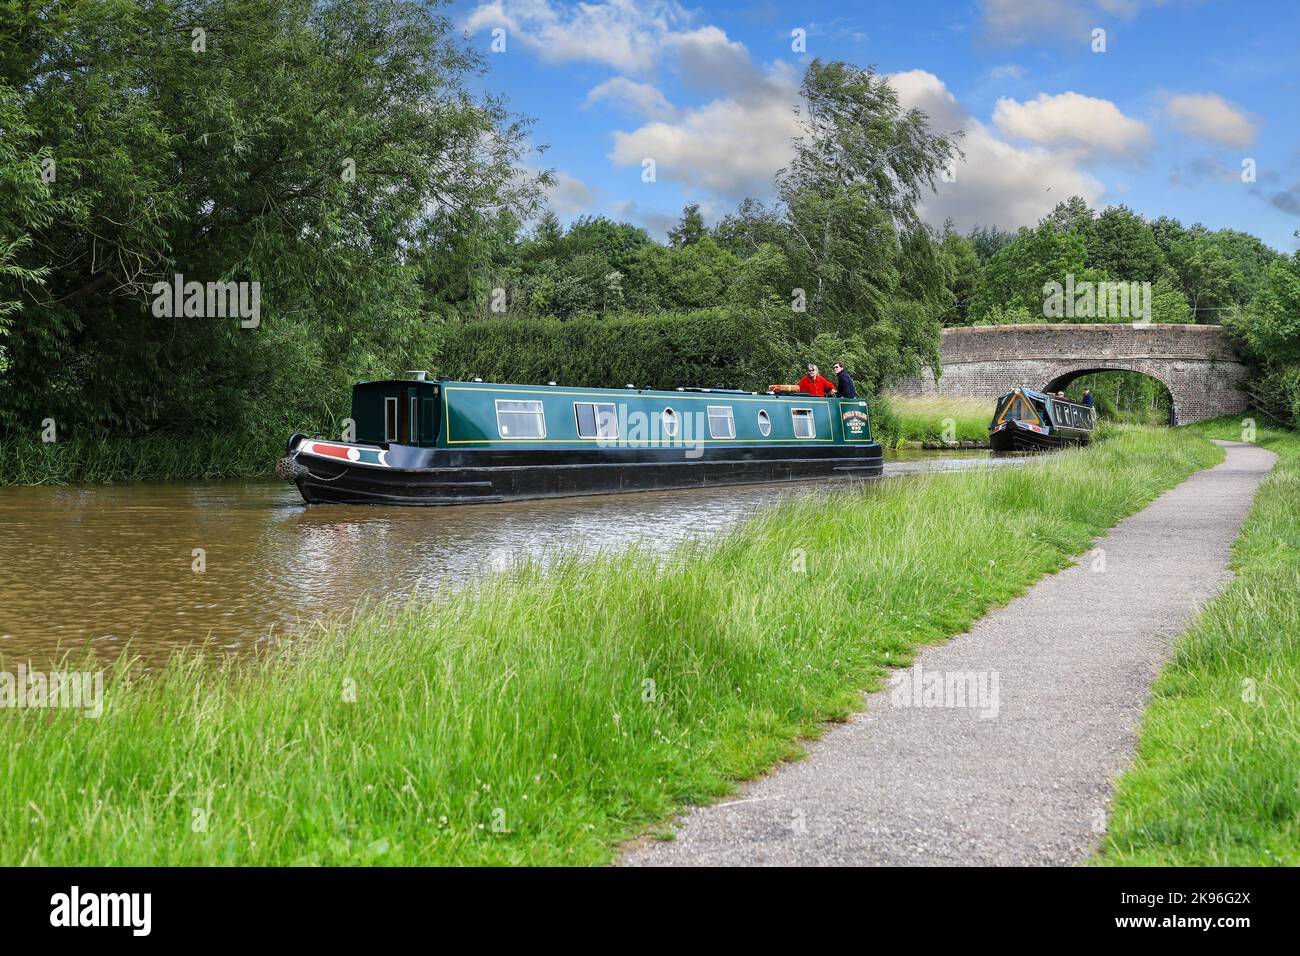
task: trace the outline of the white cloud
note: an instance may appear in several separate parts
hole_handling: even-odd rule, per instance
[[[1245,147],[1253,141],[1255,134],[1255,125],[1249,116],[1215,93],[1178,95],[1171,98],[1166,105],[1166,113],[1172,123],[1188,136],[1215,141],[1231,147]]]
[[[678,216],[656,209],[641,208],[634,200],[622,200],[611,204],[611,210],[614,216],[623,221],[631,222],[644,228],[654,237],[666,242],[669,230],[678,224]]]
[[[1095,205],[1105,191],[1104,184],[1080,167],[1081,155],[1078,149],[1050,149],[1043,146],[1019,147],[1001,139],[993,129],[966,113],[937,75],[918,70],[890,76],[904,106],[922,109],[945,131],[960,128],[966,132],[960,143],[964,156],[955,166],[955,182],[936,182],[936,192],[924,198],[920,211],[925,220],[937,226],[950,217],[961,231],[980,223],[1008,228],[1035,224],[1059,202],[1076,193]]]
[[[1034,37],[1050,34],[1078,37],[1087,37],[1089,28],[1089,22],[1083,5],[1075,0],[981,0],[980,5],[982,15],[984,36],[992,41],[1012,44],[1025,42]]]
[[[614,77],[599,84],[588,92],[585,102],[587,107],[604,102],[649,119],[666,119],[676,115],[677,111],[658,88],[651,84],[638,82],[622,77]]]
[[[553,3],[549,0],[493,0],[475,7],[463,26],[470,34],[499,27],[506,29],[506,51],[510,50],[512,43],[519,43],[551,62],[581,60],[603,63],[620,71],[642,73],[650,71],[657,65],[661,50],[670,37],[690,23],[691,15],[673,0],[609,0],[603,3],[580,3],[570,6]]]
[[[594,192],[587,184],[573,175],[556,170],[553,174],[554,184],[546,190],[547,207],[563,218],[576,216],[590,211],[597,200]]]
[[[684,110],[676,121],[652,121],[631,132],[615,131],[612,158],[616,165],[640,167],[645,158],[655,159],[657,178],[676,181],[734,199],[769,193],[774,173],[788,162],[792,154],[792,138],[799,132],[792,109],[797,97],[797,87],[791,86],[778,96],[774,86],[766,99],[744,103],[731,99],[717,99],[703,106]]]
[[[989,77],[994,80],[1007,79],[1019,79],[1023,77],[1026,72],[1024,68],[1016,64],[1003,64],[992,68],[989,72]]]
[[[937,76],[927,71],[918,69],[888,75],[888,80],[899,96],[900,102],[907,109],[916,108],[921,110],[927,115],[931,129],[945,134],[967,127],[971,121],[969,115]]]
[[[1144,7],[1162,7],[1171,0],[1041,0],[979,0],[984,37],[994,42],[1013,44],[1023,43],[1035,38],[1052,37],[1067,39],[1089,39],[1091,28],[1111,26],[1111,20],[1132,21]]]
[[[729,206],[744,196],[770,197],[774,173],[789,162],[799,127],[793,109],[799,100],[799,78],[793,66],[781,61],[765,66],[755,63],[746,47],[715,26],[696,27],[676,2],[619,0],[562,7],[552,0],[496,0],[477,6],[466,25],[471,31],[505,26],[509,43],[521,44],[548,61],[584,60],[609,65],[621,74],[590,89],[586,104],[609,103],[644,119],[635,129],[613,131],[612,162],[628,169],[628,193],[616,208],[660,234],[677,215],[659,211],[654,185],[639,180],[643,159],[654,158],[658,180],[680,183],[707,206],[716,200]],[[948,133],[965,130],[956,182],[938,184],[938,193],[925,198],[920,212],[935,225],[950,217],[963,229],[980,222],[1010,228],[1034,224],[1059,201],[1077,193],[1095,205],[1105,191],[1104,185],[1081,167],[1099,141],[1110,152],[1129,152],[1149,131],[1106,101],[1077,97],[1087,107],[1074,117],[1093,120],[1102,132],[1070,137],[1076,127],[1060,122],[1057,113],[1071,113],[1064,98],[1042,97],[1025,105],[1008,100],[1003,120],[1033,145],[1014,145],[988,125],[970,116],[937,76],[919,69],[890,76],[905,106],[925,109],[935,129]],[[550,199],[559,214],[587,211],[597,199],[582,181],[559,173]],[[675,70],[685,88],[712,97],[699,105],[674,106],[657,86],[636,76],[667,67]],[[1035,8],[1017,15],[1022,26],[1060,5],[1050,0],[1023,0],[1017,4],[986,3],[1011,18],[1015,6]],[[1001,75],[1016,77],[1018,68],[1007,66]]]
[[[1113,102],[1072,92],[1052,96],[1041,92],[1036,99],[1022,103],[1010,98],[998,98],[992,120],[1004,135],[1049,146],[1072,146],[1087,152],[1107,153],[1118,157],[1143,154],[1151,146],[1152,134],[1146,124],[1124,115]]]

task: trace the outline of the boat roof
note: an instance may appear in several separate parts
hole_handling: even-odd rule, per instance
[[[615,395],[639,394],[665,396],[679,396],[684,393],[699,394],[714,394],[723,399],[735,396],[757,396],[778,399],[828,399],[834,396],[817,396],[802,392],[751,391],[720,386],[716,387],[682,386],[675,389],[617,388],[542,384],[502,383],[479,381],[468,381],[439,378],[423,380],[425,383],[484,389],[522,389],[533,390],[553,388],[560,392],[567,390]],[[422,380],[395,378],[360,382],[356,384],[404,383],[411,384]]]
[[[1064,399],[1050,393],[1043,392],[1026,387],[1020,386],[1011,391],[999,396],[999,400],[1015,392],[1019,392],[1033,399],[1041,401],[1047,401],[1085,407],[1082,403],[1073,401],[1068,399]]]

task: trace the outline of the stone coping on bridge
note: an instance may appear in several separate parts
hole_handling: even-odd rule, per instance
[[[1094,331],[1147,329],[1170,330],[1193,330],[1207,334],[1220,334],[1224,326],[1209,324],[1139,322],[1047,323],[1043,323],[989,324],[944,327],[943,333],[974,332],[1063,330]]]

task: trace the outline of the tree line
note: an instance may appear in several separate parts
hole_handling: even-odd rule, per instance
[[[663,243],[637,225],[586,215],[565,227],[543,202],[550,175],[536,171],[528,152],[532,125],[496,98],[470,92],[485,65],[441,12],[443,0],[76,0],[56,6],[0,1],[0,435],[31,435],[48,419],[77,434],[268,434],[327,422],[342,409],[352,381],[419,367],[460,375],[494,362],[504,376],[562,367],[595,386],[690,372],[693,384],[765,384],[792,373],[806,356],[850,362],[867,393],[937,361],[940,329],[949,324],[1043,321],[1043,284],[1070,274],[1083,281],[1150,281],[1155,321],[1223,321],[1256,363],[1259,399],[1279,415],[1293,415],[1300,393],[1299,265],[1245,233],[1143,218],[1122,206],[1095,211],[1075,197],[1030,229],[929,227],[917,207],[960,152],[960,137],[937,134],[873,69],[814,60],[802,79],[792,160],[776,176],[770,202],[749,199],[708,226],[699,205],[688,205]],[[262,321],[254,329],[223,318],[158,313],[155,289],[178,280],[259,285]]]

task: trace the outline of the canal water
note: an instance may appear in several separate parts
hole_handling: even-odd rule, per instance
[[[0,488],[0,659],[44,664],[66,651],[92,646],[101,658],[114,658],[128,643],[133,653],[155,663],[183,645],[205,644],[217,653],[243,654],[299,625],[344,616],[361,600],[405,599],[463,583],[524,555],[545,560],[561,551],[590,551],[639,543],[655,549],[727,530],[765,504],[821,485],[779,484],[438,508],[304,506],[294,486],[281,482],[251,482]],[[952,452],[900,452],[887,463],[887,476],[1020,462],[979,451]]]

